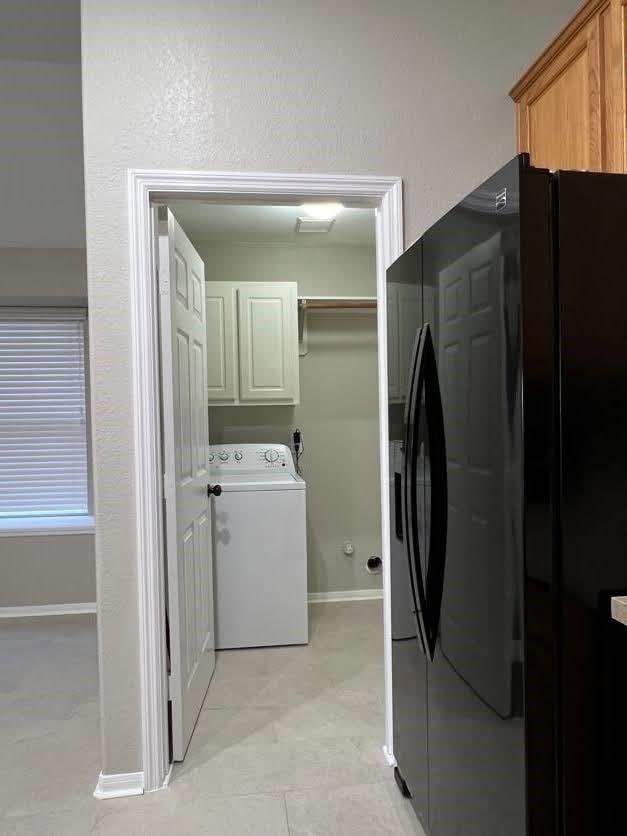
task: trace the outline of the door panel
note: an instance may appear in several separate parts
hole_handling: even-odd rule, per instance
[[[518,135],[518,150],[530,152],[532,165],[555,169],[572,169],[620,172],[625,170],[624,146],[625,128],[624,85],[625,0],[601,0],[583,4],[576,15],[515,86],[511,93],[517,107]]]
[[[211,530],[207,484],[208,477],[207,340],[204,287],[204,265],[172,214],[168,212],[159,220],[159,262],[162,365],[164,488],[165,501],[168,614],[170,633],[170,683],[173,753],[175,761],[184,758],[215,664],[213,617],[213,576]]]
[[[189,336],[179,331],[177,335],[178,394],[177,401],[179,409],[178,426],[180,433],[175,445],[179,452],[179,479],[190,479],[192,475],[191,414],[190,381],[190,357]]]
[[[532,164],[537,167],[600,170],[622,165],[622,155],[616,141],[622,134],[617,107],[620,103],[619,79],[622,74],[618,65],[621,49],[618,28],[604,11],[583,23],[548,64],[526,84],[517,96],[519,131],[519,150],[530,152]],[[608,61],[614,64],[613,71],[608,75],[606,69]],[[607,113],[602,104],[608,107]]]

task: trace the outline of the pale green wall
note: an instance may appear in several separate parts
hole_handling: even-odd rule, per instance
[[[297,407],[214,407],[210,409],[210,441],[215,442],[280,442],[289,444],[292,431],[297,426],[304,432],[305,454],[301,462],[307,486],[308,575],[310,592],[381,588],[381,575],[368,574],[364,564],[370,555],[381,555],[379,466],[377,351],[376,312],[308,313],[308,354],[299,360],[301,401]],[[299,294],[326,295],[376,295],[375,247],[340,246],[320,247],[273,244],[205,245],[195,242],[204,261],[207,280],[272,281],[297,281]],[[347,538],[353,542],[356,552],[348,558],[341,549]]]

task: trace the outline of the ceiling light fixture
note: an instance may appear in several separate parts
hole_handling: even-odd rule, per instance
[[[342,203],[336,202],[329,202],[327,203],[309,203],[303,204],[303,211],[309,216],[318,220],[331,220],[337,217],[344,207]]]

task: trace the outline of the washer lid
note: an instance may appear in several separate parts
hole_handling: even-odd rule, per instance
[[[243,472],[217,473],[213,468],[210,472],[210,482],[220,484],[224,492],[241,491],[280,490],[305,490],[305,482],[301,477],[287,472]]]

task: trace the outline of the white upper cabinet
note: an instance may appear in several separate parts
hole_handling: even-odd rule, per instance
[[[297,404],[299,400],[297,284],[293,282],[207,282],[206,287],[208,374],[208,401],[215,404]]]
[[[236,326],[237,294],[236,287],[230,282],[207,282],[205,286],[207,341],[207,387],[208,399],[229,402],[236,402],[238,393],[237,331]]]
[[[299,396],[298,360],[297,289],[296,283],[251,283],[239,285],[238,292],[239,354],[240,380],[240,400],[248,402],[280,402],[297,403]]]

